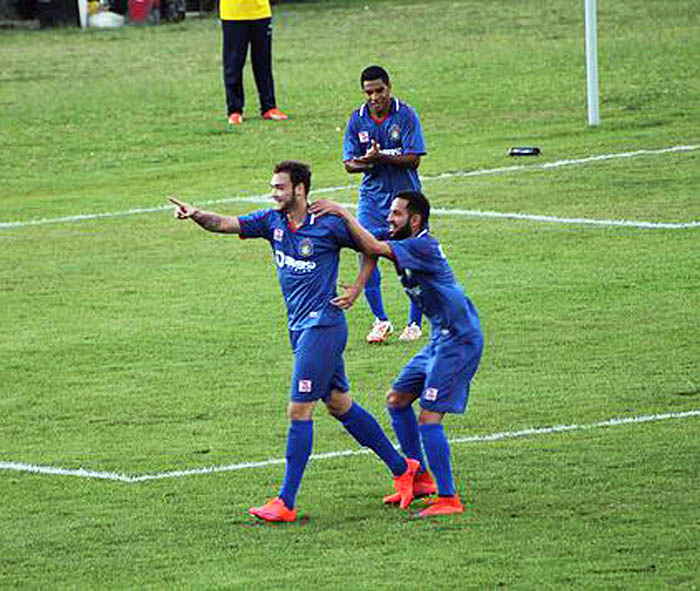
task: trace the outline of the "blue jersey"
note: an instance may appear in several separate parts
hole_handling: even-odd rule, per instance
[[[319,217],[309,214],[299,228],[291,227],[285,214],[273,209],[254,211],[239,217],[242,238],[263,238],[269,241],[272,249],[282,293],[287,307],[289,330],[295,331],[318,326],[326,326],[346,323],[343,311],[329,302],[336,294],[340,247],[358,249],[341,217],[330,215]]]
[[[344,161],[363,156],[374,139],[380,146],[380,152],[393,155],[410,154],[422,155],[426,153],[425,143],[419,119],[413,108],[393,97],[389,114],[379,122],[372,117],[368,104],[363,105],[353,112],[348,122],[344,137],[343,154]],[[359,191],[358,218],[363,225],[371,230],[388,228],[387,218],[392,201],[397,192],[404,190],[420,191],[421,186],[417,170],[410,168],[403,168],[388,164],[376,164],[371,169],[364,171]]]
[[[397,241],[388,241],[396,260],[396,267],[405,290],[410,297],[430,320],[433,339],[442,334],[467,340],[481,334],[481,327],[476,308],[466,295],[461,285],[457,282],[438,241],[429,234],[429,230],[425,229],[416,236]]]

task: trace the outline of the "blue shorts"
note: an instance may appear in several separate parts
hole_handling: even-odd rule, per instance
[[[465,413],[468,401],[470,382],[477,370],[483,348],[483,337],[478,333],[465,342],[464,337],[456,338],[451,335],[441,335],[432,339],[423,349],[406,364],[393,384],[393,389],[398,392],[408,392],[420,397],[420,404],[423,409],[434,412]]]
[[[291,400],[297,402],[311,402],[321,399],[326,400],[334,389],[343,392],[349,391],[349,382],[345,372],[343,354],[347,342],[348,334],[347,322],[341,324],[329,326],[318,326],[298,331],[290,331],[290,340],[294,353],[294,367],[292,377]]]

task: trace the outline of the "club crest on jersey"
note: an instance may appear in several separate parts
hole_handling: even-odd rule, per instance
[[[301,256],[308,258],[313,254],[313,243],[311,238],[304,238],[301,242],[299,246],[299,252]]]
[[[275,228],[274,230],[273,237],[275,241],[281,241],[283,240],[284,232],[281,228]]]
[[[307,379],[301,379],[303,380],[299,380],[298,387],[298,391],[304,393],[310,393],[312,390],[312,381]]]
[[[369,132],[365,131],[360,131],[358,134],[358,138],[361,144],[362,143],[369,143],[370,139],[369,134]]]
[[[430,401],[436,401],[437,399],[438,393],[438,389],[436,388],[426,388],[424,396],[425,400]]]
[[[393,124],[395,125],[392,125],[389,131],[389,135],[391,140],[395,142],[397,142],[400,140],[401,134],[400,128],[398,124]]]

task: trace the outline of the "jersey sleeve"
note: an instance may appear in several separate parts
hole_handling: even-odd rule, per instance
[[[351,116],[346,127],[343,142],[343,162],[363,155],[357,132],[357,112],[354,112]]]
[[[439,265],[442,255],[439,248],[431,241],[424,240],[417,238],[407,238],[399,241],[390,241],[388,242],[394,254],[397,266],[399,270],[410,269],[410,270],[428,273],[433,273],[439,270]]]
[[[238,217],[241,230],[240,235],[241,238],[264,238],[271,241],[271,219],[272,209],[255,211]]]
[[[401,130],[403,151],[404,154],[415,154],[422,155],[426,154],[426,149],[425,142],[420,121],[414,109],[410,106],[406,106],[406,118]]]

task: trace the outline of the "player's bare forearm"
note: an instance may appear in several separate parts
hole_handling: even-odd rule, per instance
[[[330,200],[322,199],[310,204],[309,211],[314,214],[320,216],[329,214],[338,216],[344,219],[352,236],[362,252],[369,257],[374,257],[383,256],[393,260],[393,252],[387,243],[378,240],[369,232],[341,205]]]
[[[353,284],[343,286],[343,293],[330,300],[332,304],[340,308],[345,309],[351,308],[364,289],[365,285],[376,265],[376,259],[369,257],[361,253],[361,259],[360,270],[356,279]]]
[[[343,217],[354,239],[364,254],[371,258],[375,258],[381,256],[389,259],[394,260],[393,252],[388,243],[377,239],[367,230],[361,225],[357,219],[345,210]]]
[[[223,233],[232,233],[236,234],[240,233],[240,225],[237,217],[225,216],[210,212],[196,210],[190,214],[190,218],[201,227],[210,232]]]
[[[356,279],[355,284],[358,288],[360,292],[363,290],[370,276],[376,267],[377,261],[376,257],[367,256],[364,252],[361,256],[360,270]]]
[[[175,217],[182,220],[191,219],[203,228],[212,232],[240,234],[240,225],[237,217],[223,216],[214,213],[202,211],[193,206],[169,195],[168,199],[175,207]]]
[[[379,153],[377,157],[376,161],[383,164],[387,164],[401,168],[411,168],[416,169],[419,167],[421,158],[419,154],[398,154],[400,155]]]
[[[353,159],[351,160],[345,161],[345,168],[348,173],[361,173],[371,169],[374,165],[357,159]]]

